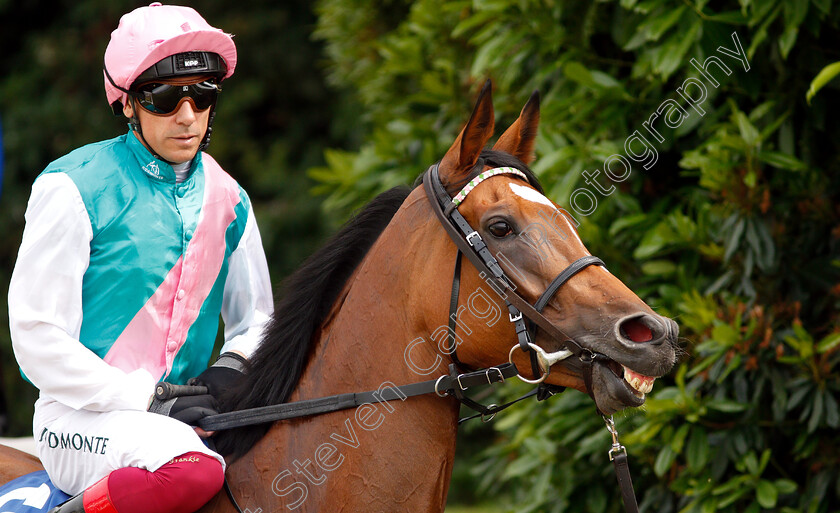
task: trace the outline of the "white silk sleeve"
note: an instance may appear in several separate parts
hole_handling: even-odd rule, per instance
[[[81,343],[79,337],[83,317],[82,304],[83,278],[89,263],[92,229],[86,208],[78,190],[71,178],[64,173],[51,173],[40,176],[33,185],[25,216],[26,223],[18,256],[10,282],[8,299],[11,338],[16,358],[25,376],[45,395],[72,408],[105,411],[125,409],[146,410],[155,385],[155,379],[143,369],[128,373],[109,365]]]
[[[239,351],[249,359],[260,343],[263,330],[273,312],[273,300],[267,263],[258,228],[255,219],[253,209],[249,208],[245,229],[238,245],[230,257],[222,304],[222,317],[225,324],[225,343],[220,352]]]

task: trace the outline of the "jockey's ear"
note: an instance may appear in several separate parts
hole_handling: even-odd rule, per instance
[[[514,123],[507,129],[494,146],[493,149],[503,151],[513,155],[526,164],[530,164],[534,159],[534,149],[540,117],[540,96],[538,91],[534,91]]]
[[[460,184],[466,181],[470,173],[477,162],[481,152],[494,131],[494,113],[492,103],[492,82],[487,79],[479,95],[472,113],[466,125],[442,159],[439,166],[439,173],[442,183],[449,189],[455,189]]]

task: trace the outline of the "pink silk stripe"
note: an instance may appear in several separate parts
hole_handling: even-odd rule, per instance
[[[120,335],[103,360],[127,373],[143,367],[156,378],[165,377],[171,370],[175,356],[186,341],[189,329],[198,317],[202,305],[208,296],[217,278],[225,256],[225,236],[227,227],[236,219],[234,208],[240,201],[238,186],[209,155],[203,154],[205,178],[205,191],[201,214],[194,234],[187,247],[186,251],[169,272],[161,285]],[[179,291],[183,291],[182,298],[178,299]]]

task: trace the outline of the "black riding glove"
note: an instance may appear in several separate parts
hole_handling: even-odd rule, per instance
[[[191,379],[188,383],[191,385],[202,385],[207,387],[210,395],[217,398],[241,379],[245,372],[246,359],[238,354],[230,352],[227,352],[220,355],[216,362],[195,378]]]
[[[163,401],[159,401],[156,397],[152,402],[148,411],[168,416],[192,426],[197,426],[199,420],[205,417],[219,413],[216,399],[211,394],[204,394],[200,395],[181,396]]]
[[[156,398],[152,402],[149,408],[150,412],[169,416],[194,427],[202,418],[219,413],[219,408],[217,400],[220,394],[231,387],[243,375],[246,359],[237,354],[228,352],[221,355],[213,365],[196,377],[189,380],[188,385],[207,387],[209,393],[200,395],[185,395],[162,401]]]

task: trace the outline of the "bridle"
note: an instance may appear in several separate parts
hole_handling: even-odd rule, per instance
[[[531,182],[522,171],[509,167],[496,168],[480,173],[466,185],[453,201],[440,180],[438,168],[436,163],[423,175],[423,187],[435,214],[457,249],[455,270],[450,301],[449,332],[452,348],[449,373],[432,380],[387,388],[383,390],[343,394],[211,415],[200,420],[198,425],[208,431],[226,429],[321,414],[350,408],[377,401],[388,401],[432,393],[442,397],[454,397],[462,404],[476,410],[478,414],[461,420],[479,417],[488,422],[498,412],[519,401],[535,395],[540,401],[563,389],[543,384],[552,365],[575,355],[582,364],[584,381],[589,395],[593,397],[592,374],[595,362],[609,360],[606,356],[583,347],[552,324],[541,312],[550,300],[567,281],[590,265],[606,266],[599,258],[590,255],[577,259],[556,276],[533,305],[519,295],[482,238],[457,209],[458,205],[474,187],[487,178],[501,174],[512,174]],[[509,353],[509,362],[493,367],[460,373],[458,367],[467,368],[457,357],[454,334],[460,284],[461,255],[465,255],[491,287],[504,300],[518,340]],[[501,383],[513,376],[540,387],[506,404],[485,406],[466,396],[464,392],[473,386]],[[613,441],[609,456],[614,466],[627,513],[639,513],[630,475],[625,447],[620,444],[613,419],[598,411],[605,421]],[[159,383],[156,392],[157,399],[162,401],[175,396],[207,393],[207,388],[199,386],[183,386]],[[523,378],[512,361],[516,349],[528,352],[535,379]],[[542,329],[554,340],[562,340],[563,349],[548,353],[534,342],[537,329]],[[225,481],[225,490],[237,510],[242,511]],[[526,323],[526,318],[532,325],[531,329]]]
[[[541,384],[550,372],[550,366],[573,355],[581,360],[584,383],[589,394],[594,398],[592,390],[592,373],[595,362],[609,360],[606,356],[583,347],[560,330],[543,315],[542,311],[563,284],[590,265],[606,266],[602,260],[592,255],[582,257],[574,261],[555,277],[533,305],[519,295],[497,260],[479,234],[469,223],[458,210],[458,205],[474,187],[488,178],[501,174],[516,175],[530,184],[528,177],[520,170],[510,167],[495,168],[479,174],[456,195],[456,202],[451,198],[441,182],[437,163],[427,170],[423,178],[424,189],[436,216],[457,248],[456,260],[450,304],[449,323],[453,362],[465,368],[458,358],[454,337],[460,276],[460,255],[465,255],[497,294],[504,300],[519,343],[512,347],[508,357],[511,362],[515,351],[519,349],[529,354],[534,380],[519,376],[523,381],[534,384]],[[554,340],[562,340],[564,349],[549,354],[534,342],[538,328],[542,329]],[[531,327],[526,325],[525,318],[530,321]]]
[[[592,384],[592,372],[596,361],[608,361],[608,357],[581,346],[553,325],[541,312],[564,283],[590,265],[606,266],[601,259],[590,255],[575,260],[555,277],[532,306],[515,291],[504,271],[479,234],[456,208],[466,195],[482,181],[498,174],[513,174],[533,185],[524,173],[514,168],[506,167],[496,168],[480,173],[472,180],[452,199],[439,179],[439,164],[435,164],[423,175],[423,186],[435,214],[457,249],[455,268],[450,300],[449,331],[453,362],[460,365],[456,350],[455,329],[457,316],[461,255],[465,255],[505,302],[518,339],[518,344],[512,347],[509,356],[511,366],[514,352],[518,349],[529,353],[534,379],[528,379],[518,374],[519,378],[526,382],[539,385],[539,389],[546,390],[543,382],[550,372],[550,366],[573,355],[579,358],[582,365],[582,373],[587,392],[595,400]],[[638,513],[638,508],[628,465],[626,450],[620,443],[613,419],[599,411],[614,441],[608,454],[614,465],[617,478],[627,513]],[[554,340],[562,340],[564,349],[549,353],[534,343],[537,328],[541,328]],[[534,335],[524,321],[523,316],[531,322]],[[557,392],[547,388],[547,396]],[[538,399],[545,398],[546,393],[538,394]]]

